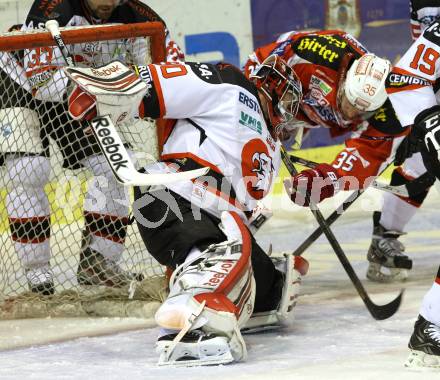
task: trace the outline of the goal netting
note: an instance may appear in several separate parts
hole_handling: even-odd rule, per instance
[[[0,319],[25,318],[55,316],[133,316],[144,317],[152,314],[163,296],[166,288],[162,267],[149,255],[138,233],[136,222],[122,226],[105,219],[100,227],[107,231],[122,228],[121,236],[125,237],[123,253],[118,265],[125,271],[137,274],[136,279],[122,286],[78,285],[77,270],[86,228],[84,205],[87,192],[97,178],[74,157],[81,149],[89,155],[96,154],[89,142],[78,144],[77,125],[67,114],[66,100],[71,85],[63,75],[47,77],[45,64],[50,65],[52,74],[65,63],[56,58],[57,50],[49,32],[40,31],[9,32],[0,36]],[[117,59],[129,64],[144,64],[165,61],[165,42],[163,25],[159,23],[133,24],[61,28],[62,36],[77,65],[85,67],[97,67]],[[43,152],[50,160],[50,179],[44,188],[44,193],[34,196],[47,198],[50,208],[50,232],[40,231],[42,224],[23,223],[18,227],[13,225],[7,202],[14,202],[22,215],[33,215],[25,208],[33,206],[10,198],[21,179],[26,177],[26,166],[15,176],[6,166],[7,159],[38,156]],[[21,249],[28,255],[38,255],[38,249],[32,247],[32,242],[47,236],[50,246],[50,262],[56,293],[48,296],[30,291],[21,253],[17,251],[17,240],[29,238],[26,247]],[[119,131],[127,145],[135,154],[137,168],[158,157],[158,142],[156,126],[152,121],[137,118],[132,123],[121,125]],[[30,65],[35,65],[34,76],[25,75]],[[132,189],[128,189],[128,205],[133,197]]]

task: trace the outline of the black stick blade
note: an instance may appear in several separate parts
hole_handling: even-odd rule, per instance
[[[371,315],[377,320],[384,320],[389,318],[395,314],[398,310],[401,304],[404,291],[405,290],[401,290],[397,298],[385,305],[377,305],[372,302],[371,299],[365,299],[364,302]]]

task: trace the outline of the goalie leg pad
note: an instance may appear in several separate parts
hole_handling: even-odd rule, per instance
[[[302,281],[302,276],[306,275],[310,264],[301,256],[295,256],[292,254],[285,253],[283,254],[270,256],[277,269],[283,274],[283,286],[281,298],[277,309],[268,311],[254,313],[243,328],[243,332],[250,333],[266,330],[279,328],[287,324],[291,319],[292,311],[296,305],[300,290],[300,286]]]
[[[203,336],[209,336],[220,337],[227,342],[230,354],[234,361],[244,360],[246,356],[246,347],[240,331],[252,313],[255,295],[255,281],[253,277],[251,261],[251,241],[249,232],[237,213],[226,212],[222,214],[222,229],[229,240],[219,244],[211,245],[206,251],[188,256],[187,260],[173,272],[170,282],[170,292],[169,296],[156,313],[156,322],[163,328],[181,331],[171,342],[158,344],[158,349],[161,353],[161,364],[169,363],[189,359],[184,357],[180,358],[176,354],[180,350],[183,338],[188,332],[201,331]],[[211,364],[218,364],[218,360],[230,360],[230,356],[223,353],[222,358],[216,357],[211,357],[209,363],[200,356],[195,358],[191,356],[190,361],[196,361],[198,365]],[[210,339],[203,339],[193,343],[200,347],[201,342],[208,342]]]

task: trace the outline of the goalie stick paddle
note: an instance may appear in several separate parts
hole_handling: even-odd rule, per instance
[[[387,304],[383,305],[377,305],[373,303],[354,270],[340,245],[319,209],[310,199],[310,198],[307,194],[305,198],[309,201],[310,209],[322,230],[326,236],[335,253],[356,289],[371,315],[377,320],[383,320],[388,318],[395,314],[400,306],[403,294],[403,289],[394,300]],[[290,156],[282,146],[281,149],[281,153],[282,159],[290,175],[294,176],[297,172],[290,158]]]
[[[208,168],[204,168],[176,173],[145,174],[141,173],[136,170],[110,117],[109,116],[95,117],[91,123],[92,131],[106,159],[109,164],[116,179],[121,183],[125,185],[143,186],[152,185],[164,185],[181,180],[188,180],[207,174]]]
[[[108,115],[94,118],[91,123],[92,131],[103,154],[109,164],[112,171],[117,181],[122,184],[128,186],[164,185],[175,182],[185,180],[190,180],[206,174],[210,169],[206,167],[182,172],[170,173],[147,174],[137,171],[110,117]],[[45,25],[46,29],[50,32],[64,59],[68,66],[75,66],[73,58],[70,54],[62,38],[57,20],[48,20]]]

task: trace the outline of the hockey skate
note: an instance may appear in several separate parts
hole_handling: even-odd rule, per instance
[[[412,261],[408,256],[404,254],[405,247],[398,239],[404,232],[387,230],[379,223],[381,215],[381,213],[377,211],[373,213],[373,221],[374,225],[372,241],[367,256],[369,264],[367,271],[367,278],[372,281],[386,283],[396,281],[402,281],[406,280],[408,276],[408,272],[412,267]]]
[[[193,250],[182,265],[176,268],[170,280],[170,294],[158,310],[155,317],[157,323],[162,329],[161,337],[157,341],[156,350],[159,354],[159,365],[192,366],[224,364],[245,359],[247,355],[246,346],[242,337],[240,330],[250,316],[253,308],[255,295],[255,285],[250,258],[251,250],[251,243],[248,231],[236,213],[223,212],[222,223],[228,240],[219,244],[213,244],[203,252]]]
[[[253,313],[251,317],[246,324],[242,331],[245,333],[251,333],[279,328],[283,326],[292,318],[291,313],[296,305],[299,293],[302,277],[308,273],[309,264],[307,260],[300,256],[295,256],[289,253],[269,256],[275,265],[276,269],[282,273],[282,290],[280,302],[276,310],[264,312]]]
[[[433,323],[425,320],[420,314],[414,326],[414,331],[410,339],[408,346],[411,352],[405,364],[406,367],[424,369],[435,369],[440,371],[440,326],[438,326]]]
[[[98,285],[118,288],[129,285],[133,281],[143,281],[143,274],[136,274],[124,271],[118,264],[117,262],[107,259],[101,254],[88,247],[81,251],[80,260],[77,271],[77,280],[79,285]]]
[[[226,364],[234,361],[230,348],[227,337],[206,333],[201,330],[195,330],[186,333],[179,341],[174,348],[170,356],[167,359],[167,354],[174,341],[178,338],[178,334],[167,334],[159,337],[156,346],[156,351],[160,354],[159,365],[165,365],[170,364],[176,367],[181,366],[189,367],[192,366]]]
[[[25,270],[25,275],[28,282],[29,289],[34,293],[45,296],[53,295],[55,291],[54,287],[53,276],[52,272],[49,266],[44,266],[46,267]]]

